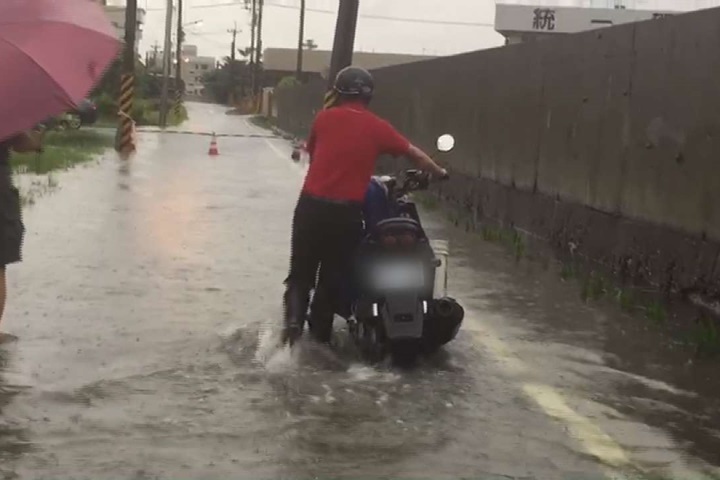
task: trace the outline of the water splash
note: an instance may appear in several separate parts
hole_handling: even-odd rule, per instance
[[[281,332],[279,328],[272,328],[269,324],[259,330],[257,348],[254,359],[257,364],[261,366],[270,373],[281,373],[293,371],[298,367],[298,352],[287,345],[281,345]]]
[[[288,373],[295,370],[299,367],[299,359],[298,350],[286,345],[276,349],[274,353],[268,357],[264,363],[264,367],[268,372],[276,374],[284,373]]]

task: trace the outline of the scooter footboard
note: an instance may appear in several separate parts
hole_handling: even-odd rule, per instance
[[[401,294],[395,294],[386,299],[381,306],[380,312],[387,339],[391,341],[395,340],[418,339],[423,337],[425,311],[427,303],[423,301],[416,293],[405,293]]]

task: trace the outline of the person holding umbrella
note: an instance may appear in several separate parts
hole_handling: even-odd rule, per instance
[[[19,193],[12,183],[9,159],[11,151],[24,152],[41,151],[42,134],[30,131],[34,126],[48,118],[77,107],[99,81],[109,65],[117,56],[120,46],[113,27],[99,4],[85,0],[1,0],[0,5],[0,62],[3,66],[3,72],[0,76],[0,322],[4,310],[6,294],[6,265],[20,261],[24,226],[21,218]],[[0,334],[0,343],[12,336]]]
[[[34,132],[19,133],[8,140],[0,141],[0,291],[0,322],[2,318],[6,299],[6,266],[21,260],[22,241],[25,229],[22,221],[19,192],[12,182],[9,160],[11,150],[19,153],[30,152],[40,152],[42,148],[41,143],[41,135]],[[0,344],[13,339],[13,337],[0,331]]]

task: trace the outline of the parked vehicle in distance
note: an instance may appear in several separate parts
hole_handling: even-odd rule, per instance
[[[98,117],[98,111],[96,103],[90,99],[85,99],[79,103],[77,108],[70,112],[69,113],[76,115],[80,118],[81,125],[92,125],[97,121]]]
[[[67,111],[55,117],[48,119],[44,124],[46,128],[56,130],[77,130],[83,126],[92,125],[97,121],[98,117],[97,105],[91,99],[85,99],[78,104],[76,108]]]

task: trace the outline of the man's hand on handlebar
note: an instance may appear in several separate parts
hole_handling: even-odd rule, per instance
[[[423,170],[430,173],[435,177],[443,179],[448,177],[447,171],[435,163],[430,156],[414,145],[410,146],[409,156],[418,167]]]
[[[430,180],[441,181],[449,179],[449,174],[446,169],[441,167],[437,166],[437,168],[430,170],[425,170],[427,175],[428,175]]]

